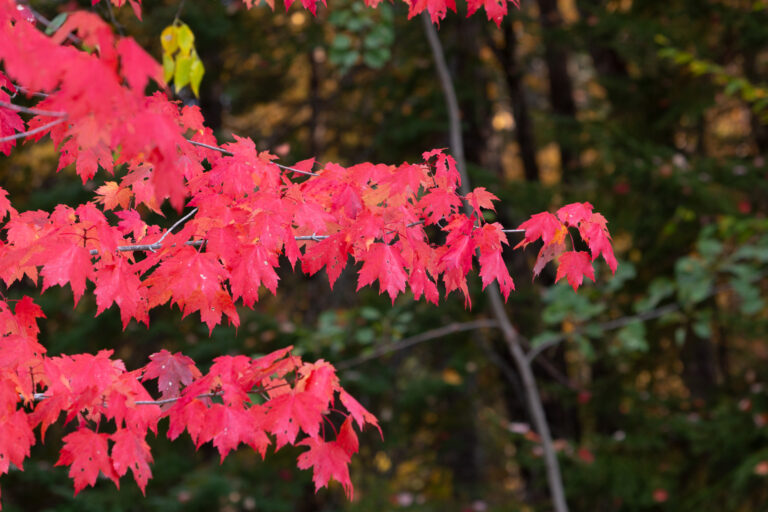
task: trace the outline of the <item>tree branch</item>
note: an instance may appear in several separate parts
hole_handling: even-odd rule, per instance
[[[629,315],[595,325],[603,331],[617,329],[637,321],[643,322],[657,318],[680,309],[680,305],[675,303],[664,306],[650,311],[635,315]],[[570,336],[574,334],[579,334],[586,331],[586,327],[580,327],[567,334],[562,334],[558,336],[532,348],[527,355],[527,359],[530,363],[539,355],[546,350],[559,344],[566,340]]]
[[[559,464],[554,448],[549,427],[532,369],[521,346],[521,338],[513,326],[507,314],[497,284],[493,283],[488,289],[488,294],[491,300],[492,311],[501,330],[505,341],[521,377],[532,421],[536,430],[540,437],[543,450],[549,488],[555,512],[568,512]],[[424,11],[422,18],[425,30],[432,52],[439,79],[444,92],[449,115],[449,123],[451,147],[462,181],[462,192],[465,196],[470,190],[465,161],[458,103],[452,80],[446,64],[442,46],[429,16]]]
[[[455,333],[477,329],[488,328],[497,328],[498,324],[495,320],[489,319],[483,319],[462,323],[454,323],[438,328],[423,332],[413,336],[405,338],[391,345],[379,348],[368,354],[343,361],[334,366],[339,370],[345,370],[372,360],[387,354],[408,348],[421,343]]]
[[[215,146],[199,142],[190,139],[186,139],[190,144],[212,150],[217,151],[228,156],[234,156],[233,153],[217,146]],[[310,171],[304,171],[280,164],[276,162],[272,161],[272,163],[282,169],[294,172],[301,174],[313,176],[318,176],[318,174]]]
[[[67,113],[65,112],[50,111],[33,108],[25,107],[8,102],[0,101],[0,106],[14,111],[28,114],[44,116],[55,117],[67,117]]]
[[[0,143],[16,140],[22,138],[33,135],[51,128],[52,127],[65,121],[65,118],[59,118],[39,127],[34,129],[0,138]]]

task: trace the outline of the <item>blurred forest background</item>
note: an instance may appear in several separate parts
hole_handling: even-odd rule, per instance
[[[524,0],[498,28],[481,13],[466,19],[463,3],[440,24],[439,33],[459,97],[471,185],[484,186],[501,198],[497,220],[513,228],[533,213],[576,201],[589,201],[608,218],[620,264],[615,276],[600,262],[597,280],[574,293],[565,283],[555,285],[550,267],[533,283],[532,266],[538,247],[508,253],[507,262],[518,287],[506,305],[516,327],[537,352],[534,368],[561,463],[568,501],[572,511],[756,511],[768,508],[768,162],[768,2],[764,0]],[[343,385],[380,418],[385,440],[367,430],[351,468],[356,500],[347,502],[338,484],[315,495],[310,473],[295,469],[296,450],[261,457],[244,448],[221,464],[210,445],[196,451],[186,436],[172,445],[162,437],[150,442],[155,460],[146,498],[127,479],[119,492],[107,481],[74,497],[65,468],[53,468],[65,427],[52,427],[25,467],[2,478],[4,510],[361,511],[545,511],[551,509],[538,437],[532,429],[519,378],[497,329],[473,329],[425,341],[413,336],[448,325],[491,318],[478,278],[472,282],[472,310],[456,295],[434,307],[402,296],[393,304],[370,288],[355,293],[355,272],[345,272],[331,293],[325,278],[293,274],[287,266],[276,298],[267,293],[252,311],[242,310],[240,330],[218,327],[211,336],[194,314],[182,320],[178,310],[153,311],[150,330],[132,323],[124,332],[114,309],[94,319],[95,300],[87,294],[73,310],[70,292],[52,288],[39,301],[47,315],[40,340],[52,354],[113,348],[131,369],[162,348],[187,353],[203,368],[220,353],[263,354],[292,343],[306,359],[324,358],[337,366]],[[333,0],[314,17],[299,7],[269,9],[263,3],[248,11],[239,0],[186,0],[179,16],[196,34],[196,48],[206,68],[199,104],[221,143],[243,134],[289,163],[311,157],[343,163],[419,161],[422,151],[449,145],[447,110],[421,20],[407,20],[407,6],[399,2],[368,10],[360,0]],[[49,142],[29,146],[0,161],[0,182],[19,209],[45,209],[89,200],[108,174],[102,173],[84,189],[71,168],[56,174],[56,151]],[[145,2],[143,23],[126,6],[113,12],[119,29],[161,59],[160,34],[179,12],[180,0]],[[31,5],[49,17],[77,5],[35,0]],[[92,7],[81,4],[112,20],[104,2]],[[184,88],[180,100],[198,101]],[[167,225],[179,216],[168,210]]]

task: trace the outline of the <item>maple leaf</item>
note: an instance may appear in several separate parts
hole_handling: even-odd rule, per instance
[[[363,258],[363,264],[359,274],[357,290],[378,280],[380,287],[380,294],[386,291],[389,295],[393,303],[398,294],[404,291],[407,275],[404,270],[405,263],[398,249],[392,245],[378,242],[372,245]]]
[[[561,207],[557,212],[557,218],[567,226],[575,226],[580,223],[589,220],[592,214],[593,207],[590,203],[586,202],[584,203],[574,203]]]
[[[325,266],[331,289],[341,273],[348,260],[347,245],[341,233],[339,233],[317,243],[305,251],[301,260],[303,270],[311,276]]]
[[[582,237],[587,243],[592,254],[593,261],[602,255],[614,275],[618,264],[611,245],[611,238],[607,228],[607,221],[600,213],[593,213],[587,222],[582,222],[579,226],[579,231]]]
[[[94,486],[100,472],[113,481],[119,489],[119,477],[113,467],[108,450],[108,440],[110,436],[105,433],[97,433],[85,427],[81,427],[76,431],[69,434],[63,438],[64,444],[61,450],[60,457],[54,466],[70,466],[69,475],[74,481],[75,496],[88,485]]]
[[[250,307],[258,300],[258,290],[262,284],[274,294],[276,294],[279,278],[274,270],[278,265],[277,257],[273,252],[267,251],[261,243],[244,247],[238,258],[233,262],[230,279],[232,294],[234,299],[242,298],[243,304]]]
[[[473,209],[479,219],[483,219],[481,208],[493,210],[496,211],[492,201],[498,201],[499,198],[485,189],[485,187],[478,187],[466,195],[465,198]]]
[[[151,362],[146,365],[142,379],[143,382],[152,379],[157,379],[158,390],[161,394],[161,398],[165,399],[178,396],[182,386],[188,386],[195,380],[202,376],[192,359],[180,353],[172,353],[164,349],[160,352],[150,355]]]
[[[575,292],[582,283],[584,275],[594,281],[594,271],[589,254],[582,251],[568,251],[561,255],[558,262],[558,268],[556,278],[556,282],[565,277]]]
[[[196,447],[199,446],[198,439],[203,428],[205,416],[208,408],[201,400],[192,398],[191,400],[179,400],[168,410],[169,426],[167,435],[170,440],[175,440],[186,429]]]
[[[372,425],[378,429],[383,439],[383,435],[381,429],[375,416],[369,412],[354,398],[345,391],[340,389],[339,398],[344,406],[349,412],[351,416],[355,421],[360,429],[362,429],[366,423]]]
[[[47,318],[41,309],[29,296],[25,296],[16,303],[14,310],[14,314],[20,330],[28,336],[34,337],[39,333],[39,329],[37,325],[37,318]]]
[[[353,427],[353,420],[351,416],[347,416],[347,417],[339,430],[336,441],[339,446],[343,448],[346,453],[351,456],[359,451],[359,441]]]
[[[116,256],[112,262],[100,265],[95,272],[94,280],[96,284],[94,292],[96,296],[97,309],[96,316],[100,314],[114,303],[118,305],[124,330],[132,318],[149,326],[148,305],[146,291],[139,278],[130,267],[129,263],[122,257]]]
[[[325,405],[316,395],[306,392],[290,392],[274,397],[264,404],[267,411],[262,428],[276,436],[276,450],[287,444],[293,444],[300,428],[311,437],[317,437],[322,419],[322,415]]]
[[[120,428],[109,437],[114,443],[111,453],[112,466],[117,476],[122,477],[130,468],[136,482],[141,491],[144,496],[147,482],[152,476],[151,470],[149,464],[153,462],[149,446],[146,442],[145,438],[130,429]]]
[[[18,132],[22,132],[26,129],[24,122],[18,113],[12,111],[0,106],[0,139],[14,135]],[[6,156],[10,155],[11,151],[16,144],[16,140],[8,140],[0,143],[0,153],[5,154]],[[0,90],[0,101],[9,102],[10,97]],[[7,201],[4,197],[8,193],[2,190],[3,201]],[[3,214],[0,218],[4,217],[4,210]]]
[[[300,469],[313,469],[313,481],[317,492],[321,488],[327,486],[330,479],[334,479],[341,483],[348,499],[352,500],[354,491],[350,478],[348,466],[350,459],[350,455],[345,448],[336,441],[326,442],[321,439],[311,437],[305,439],[298,443],[299,446],[308,446],[309,450],[298,456],[297,465]]]
[[[4,220],[5,216],[9,213],[13,216],[17,215],[17,211],[11,206],[10,202],[7,198],[8,192],[2,188],[0,188],[0,221]],[[1,133],[0,137],[2,137]]]
[[[116,49],[121,61],[121,72],[130,86],[138,93],[143,93],[147,85],[150,78],[159,84],[164,85],[162,77],[162,67],[152,57],[131,38],[123,38],[118,41]]]
[[[112,210],[119,206],[124,209],[128,207],[132,198],[132,193],[129,188],[120,186],[117,182],[109,181],[95,190],[96,194],[99,196],[97,200],[108,210]]]
[[[207,411],[204,424],[199,441],[204,442],[211,440],[220,453],[220,462],[222,462],[229,452],[237,448],[240,443],[245,443],[264,457],[268,446],[270,442],[264,431],[258,428],[256,424],[256,417],[249,410],[227,407],[221,404],[213,404]]]
[[[21,469],[25,458],[29,456],[31,446],[35,444],[35,438],[24,410],[20,409],[15,411],[11,414],[0,418],[0,474],[7,473],[11,463]]]
[[[324,403],[326,407],[333,398],[333,392],[339,388],[339,380],[333,366],[321,359],[314,363],[306,363],[299,369],[299,373],[302,377],[298,387],[303,385],[304,391],[315,395]]]
[[[529,244],[541,238],[546,246],[565,228],[556,216],[548,212],[543,212],[538,214],[532,215],[530,219],[522,223],[517,229],[525,230],[525,238],[514,248],[525,247]]]
[[[43,277],[43,291],[54,285],[63,286],[69,282],[73,292],[75,306],[85,291],[86,278],[93,280],[93,270],[90,253],[87,249],[74,244],[70,244],[58,248],[56,254],[45,264],[41,273]]]

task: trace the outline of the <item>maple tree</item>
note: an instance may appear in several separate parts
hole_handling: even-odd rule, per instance
[[[593,261],[602,256],[613,272],[617,268],[605,219],[588,203],[570,204],[553,213],[539,213],[513,231],[485,219],[485,211],[494,209],[495,195],[480,187],[462,196],[455,160],[441,149],[424,152],[422,163],[394,165],[363,163],[348,167],[309,159],[286,167],[267,152],[258,152],[252,139],[238,137],[220,146],[196,106],[182,106],[168,97],[160,65],[130,38],[115,36],[107,23],[93,13],[75,11],[51,37],[40,30],[37,13],[13,0],[0,1],[0,152],[9,156],[18,140],[35,141],[49,135],[59,152],[59,169],[72,165],[85,184],[101,169],[112,176],[96,190],[93,201],[74,207],[59,204],[53,211],[17,211],[0,188],[0,277],[8,288],[23,279],[47,288],[70,285],[75,305],[90,287],[96,299],[97,315],[116,305],[125,328],[132,320],[149,326],[149,310],[170,303],[185,316],[196,313],[210,330],[224,321],[239,326],[236,302],[253,308],[263,287],[276,294],[283,260],[311,275],[324,270],[332,287],[351,257],[359,265],[358,289],[376,283],[392,300],[409,289],[415,298],[438,304],[441,280],[444,295],[457,291],[471,307],[467,280],[477,258],[483,289],[495,281],[506,299],[515,287],[502,257],[508,231],[525,232],[520,248],[541,239],[534,276],[551,260],[558,264],[557,276],[577,289],[585,276],[594,280]],[[197,448],[210,441],[223,458],[242,443],[264,456],[270,444],[306,447],[297,459],[298,468],[312,469],[317,489],[336,479],[351,499],[353,491],[347,465],[359,446],[355,428],[378,427],[377,419],[342,388],[332,365],[326,361],[304,362],[287,347],[260,358],[221,355],[205,373],[186,355],[161,350],[144,366],[131,371],[107,349],[95,354],[49,355],[37,339],[37,321],[46,315],[27,297],[15,301],[2,297],[0,308],[0,475],[13,465],[22,468],[32,446],[61,415],[77,428],[66,436],[57,465],[68,466],[76,494],[103,474],[117,485],[129,469],[143,493],[151,474],[152,455],[146,437],[166,417],[170,440],[187,432]],[[158,212],[166,199],[177,212],[192,208],[168,229],[145,221],[148,213]],[[411,16],[425,10],[438,22],[454,2],[409,2]],[[470,15],[481,6],[496,23],[506,11],[505,1],[469,2]],[[572,231],[577,231],[589,251],[577,251]],[[317,2],[301,0],[314,13]],[[129,2],[139,16],[139,4]]]

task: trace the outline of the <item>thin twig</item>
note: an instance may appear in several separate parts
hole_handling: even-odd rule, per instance
[[[326,239],[329,238],[329,235],[317,235],[313,233],[312,235],[300,236],[296,236],[293,238],[297,241],[316,241],[318,242]]]
[[[105,1],[106,4],[109,17],[111,21],[120,35],[123,36],[125,35],[123,27],[117,20],[114,13],[111,3],[111,1]]]
[[[217,151],[228,156],[233,156],[235,155],[231,152],[220,147],[198,142],[190,139],[186,139],[190,144],[212,150]],[[318,174],[310,171],[305,171],[297,169],[277,163],[272,161],[272,163],[282,169],[294,172],[301,174],[313,176],[318,176]]]
[[[61,112],[42,110],[34,108],[30,108],[3,101],[0,101],[0,106],[17,112],[25,113],[35,115],[54,117],[67,117],[67,112]]]
[[[494,320],[490,319],[483,319],[462,323],[454,323],[438,328],[423,332],[419,334],[403,339],[393,344],[377,349],[370,353],[358,357],[343,361],[334,366],[339,370],[345,370],[377,358],[389,353],[405,349],[420,343],[455,333],[472,330],[486,328],[497,328],[499,323]]]
[[[197,206],[191,211],[172,225],[161,237],[155,244],[162,244],[163,240],[170,234],[171,234],[173,230],[195,214],[198,210]]]
[[[25,7],[30,11],[37,21],[47,28],[51,26],[51,21],[41,14],[35,10],[27,3]],[[71,33],[67,34],[67,39],[68,39],[75,44],[81,45],[83,40]]]
[[[650,311],[635,315],[629,315],[594,325],[588,326],[592,329],[598,328],[602,331],[612,330],[620,328],[637,321],[643,322],[663,316],[672,312],[680,310],[680,304],[674,303]],[[528,362],[531,362],[544,351],[561,343],[573,335],[587,331],[587,327],[583,327],[575,329],[569,333],[560,335],[532,348],[527,355]]]
[[[59,118],[35,129],[0,138],[0,143],[16,140],[22,138],[33,135],[51,128],[52,127],[65,121],[65,118]]]

